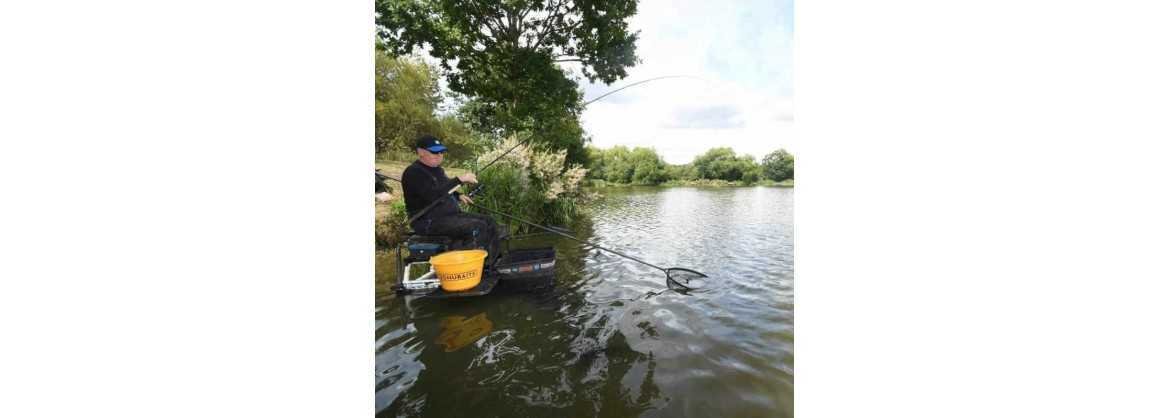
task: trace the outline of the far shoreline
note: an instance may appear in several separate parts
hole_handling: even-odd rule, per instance
[[[747,184],[741,182],[737,182],[721,180],[712,180],[705,179],[701,180],[675,180],[669,181],[659,184],[641,184],[619,183],[612,183],[599,180],[593,180],[586,187],[593,189],[624,188],[635,187],[670,188],[676,187],[707,187],[711,188],[734,187],[765,187],[794,188],[794,180],[790,179],[779,182],[771,181],[763,181]]]

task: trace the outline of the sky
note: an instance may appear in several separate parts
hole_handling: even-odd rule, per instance
[[[630,20],[632,30],[641,30],[636,53],[642,62],[627,70],[629,76],[610,85],[593,84],[582,78],[579,82],[588,101],[626,85],[657,77],[680,75],[687,77],[656,80],[615,93],[587,106],[582,116],[583,125],[594,146],[604,148],[620,145],[631,147],[652,147],[670,164],[683,164],[714,147],[729,146],[738,154],[751,154],[759,161],[767,153],[782,148],[793,151],[795,143],[793,124],[793,74],[792,70],[793,12],[792,0],[711,2],[706,0],[663,1],[643,0],[638,3],[638,14]]]

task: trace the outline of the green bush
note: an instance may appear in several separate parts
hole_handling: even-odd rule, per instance
[[[375,50],[375,147],[378,158],[390,160],[414,160],[414,140],[421,134],[432,134],[442,139],[449,150],[449,158],[458,161],[470,158],[479,151],[477,137],[472,129],[455,114],[439,114],[439,105],[442,100],[438,69],[419,59],[405,56],[395,57],[384,51]]]
[[[742,186],[747,184],[739,182],[716,179],[694,179],[690,180],[671,180],[662,184],[663,186],[672,187],[682,186],[691,187],[719,187]]]
[[[520,145],[494,165],[478,174],[479,182],[485,185],[484,189],[475,199],[476,203],[541,225],[568,225],[579,215],[581,205],[590,197],[582,187],[588,170],[574,163],[565,168],[566,151],[550,152],[537,150],[526,145]],[[504,152],[517,145],[518,140],[513,136],[477,160],[481,166],[493,161]],[[500,223],[507,222],[517,226],[517,232],[526,232],[533,229],[493,214]]]
[[[385,52],[375,50],[375,144],[377,152],[385,157],[392,153],[408,149],[414,138],[423,133],[435,133],[440,125],[434,115],[436,108],[441,101],[438,71],[420,60],[403,57],[395,57]]]
[[[695,158],[692,164],[695,168],[699,178],[717,180],[753,182],[760,178],[760,169],[751,155],[736,156],[731,148],[727,147],[713,148],[706,153]]]
[[[607,187],[624,185],[707,186],[720,186],[774,184],[792,178],[792,156],[783,150],[768,154],[763,164],[758,164],[752,155],[746,154],[737,156],[730,147],[714,148],[695,158],[691,164],[669,165],[651,148],[635,148],[631,150],[623,146],[616,146],[609,149],[587,147],[588,183],[591,187]],[[775,178],[780,172],[781,178]]]
[[[746,184],[753,184],[759,181],[762,177],[762,168],[758,165],[754,164],[754,160],[753,163],[745,166],[741,180]]]
[[[763,177],[778,182],[794,178],[794,156],[782,148],[766,155],[761,164]]]
[[[667,166],[660,156],[651,148],[638,147],[631,150],[623,146],[617,146],[604,150],[591,147],[587,148],[589,177],[593,179],[602,179],[609,183],[619,184],[656,185],[668,180]]]
[[[375,223],[375,245],[377,250],[387,250],[392,248],[396,245],[401,242],[408,228],[406,224],[407,217],[404,200],[398,199],[393,201],[389,205],[389,210],[387,214],[383,216],[376,216]]]
[[[699,177],[695,167],[691,164],[684,164],[680,165],[668,165],[665,170],[667,181],[684,181],[697,180]]]
[[[651,148],[634,148],[629,157],[629,162],[633,167],[633,171],[629,180],[631,184],[650,185],[658,184],[666,180],[666,165],[660,156]]]

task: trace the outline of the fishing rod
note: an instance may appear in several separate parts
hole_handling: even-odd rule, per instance
[[[478,168],[474,173],[477,175],[493,165],[516,148],[524,144],[524,142],[531,138],[531,134],[529,137],[524,139],[519,142],[514,146],[506,151],[483,167]],[[388,176],[378,173],[375,174],[381,178],[388,178],[397,181],[401,182],[401,180]]]
[[[630,84],[603,94],[583,104],[582,107],[597,101],[605,97],[631,87],[652,81],[671,78],[690,78],[707,81],[698,77],[683,75],[669,75],[667,76],[662,76],[644,80]]]
[[[529,135],[528,137],[523,140],[519,141],[516,145],[506,151],[487,164],[487,165],[476,170],[476,175],[477,175],[493,165],[498,161],[511,152],[515,149],[524,144],[525,142],[533,137],[533,135]]]
[[[581,109],[592,103],[601,100],[607,96],[619,91],[634,87],[634,85],[643,84],[665,78],[695,78],[695,80],[704,80],[694,76],[684,75],[665,75],[665,76],[650,78],[634,83],[624,85],[620,88],[608,91],[604,94],[593,98],[593,100],[581,104]],[[502,158],[518,148],[534,136],[530,135],[517,143],[498,157],[492,160],[488,165],[481,167],[480,171],[485,170]]]
[[[582,104],[583,108],[608,96],[626,89],[632,87],[653,81],[672,78],[689,78],[707,81],[701,78],[685,75],[668,75],[648,79],[629,84],[619,88],[612,90]],[[518,147],[535,136],[530,134],[528,137],[520,141],[514,146],[503,153],[485,166],[476,171],[477,174],[491,166]]]
[[[470,205],[546,231],[590,246],[598,249],[603,250],[662,271],[666,276],[668,282],[684,288],[689,291],[697,288],[690,285],[691,277],[680,277],[676,278],[674,274],[680,274],[680,276],[690,275],[694,275],[698,277],[707,278],[708,276],[700,272],[694,270],[678,267],[664,268],[637,258],[578,238],[573,236],[533,222],[522,219],[506,213],[473,203],[470,203]]]
[[[665,76],[649,78],[646,80],[624,85],[620,88],[608,91],[604,94],[593,98],[593,100],[581,104],[581,109],[592,103],[601,100],[607,96],[619,91],[634,87],[634,85],[643,84],[665,78],[695,78],[695,80],[704,80],[694,76],[684,75],[665,75]],[[530,135],[514,145],[495,159],[491,160],[491,162],[477,170],[475,174],[478,174],[500,160],[526,142],[535,137],[535,135]]]
[[[424,214],[430,210],[444,200],[449,197],[453,198],[452,194],[459,188],[461,184],[458,184],[452,188],[442,197],[436,199],[419,211],[413,216],[407,220],[406,225],[410,225]],[[478,188],[472,192],[478,192],[479,188]],[[468,194],[469,198],[475,194]]]
[[[459,188],[462,183],[460,183],[449,190],[443,198],[436,199],[419,211],[407,221],[407,225],[409,225],[419,218],[448,197],[451,197],[454,192]],[[473,173],[477,176],[514,149],[524,143],[522,141],[498,157],[486,166],[480,168]],[[482,185],[480,185],[470,192],[469,191],[468,197],[473,197],[482,189]],[[397,181],[401,183],[401,179]]]
[[[670,75],[657,77],[636,82],[605,93],[593,99],[582,104],[582,108],[612,94],[634,86],[658,80],[672,78],[692,78],[702,80],[701,78],[683,75]],[[476,176],[490,167],[517,148],[524,144],[529,140],[536,136],[531,134],[528,137],[522,140],[483,167],[478,168],[474,173]],[[434,207],[444,199],[436,199],[418,212],[407,221],[407,225],[409,225]],[[458,189],[459,185],[457,185],[446,193],[449,197]],[[669,272],[667,274],[669,279]]]

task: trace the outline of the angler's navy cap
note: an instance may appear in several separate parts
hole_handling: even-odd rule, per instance
[[[434,153],[441,153],[446,151],[447,147],[443,145],[439,139],[430,135],[421,135],[416,142],[416,148],[422,148]]]

